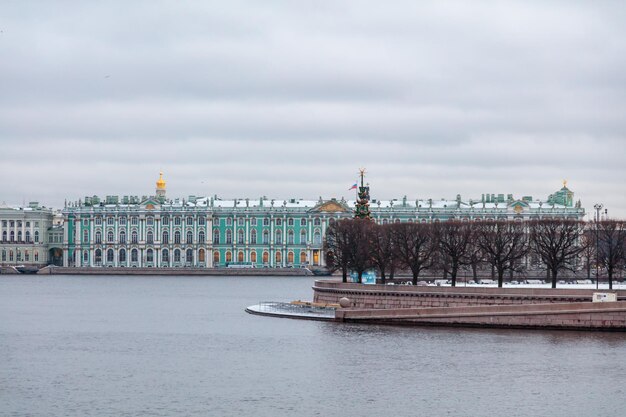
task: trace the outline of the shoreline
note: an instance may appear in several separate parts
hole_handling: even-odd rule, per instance
[[[336,310],[335,321],[345,322],[423,326],[506,328],[563,330],[626,331],[626,290],[612,289],[553,288],[508,287],[504,288],[484,287],[430,287],[345,284],[326,280],[316,280],[313,288],[314,296],[313,301],[319,303],[347,303],[349,307]],[[595,297],[599,292],[602,297]]]
[[[153,275],[176,276],[187,276],[191,275],[198,276],[315,276],[312,272],[305,268],[130,268],[86,267],[45,267],[36,272],[39,275]]]

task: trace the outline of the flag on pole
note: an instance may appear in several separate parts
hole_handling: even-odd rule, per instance
[[[348,189],[350,190],[357,189],[357,183],[355,183]]]

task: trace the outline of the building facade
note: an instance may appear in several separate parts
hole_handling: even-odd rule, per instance
[[[63,244],[61,226],[55,223],[55,213],[50,209],[41,206],[36,202],[32,202],[26,207],[10,207],[6,206],[0,207],[0,265],[9,266],[26,266],[41,267],[56,262],[60,264],[62,260],[62,248]],[[52,234],[58,242],[49,241]],[[57,223],[62,219],[57,218]],[[54,234],[52,230],[58,230]]]
[[[63,266],[158,267],[183,267],[206,268],[230,266],[269,267],[304,267],[325,265],[322,253],[323,241],[328,225],[338,219],[354,217],[355,201],[335,200],[272,200],[265,198],[223,200],[215,197],[201,197],[191,196],[187,199],[167,199],[166,184],[161,174],[154,197],[111,196],[101,199],[95,196],[67,205],[63,211]],[[370,205],[371,219],[381,224],[396,222],[418,222],[496,220],[523,220],[547,218],[582,219],[585,213],[579,202],[573,205],[573,193],[565,185],[545,202],[528,197],[514,200],[513,196],[486,194],[479,200],[463,201],[460,196],[453,200],[420,200],[410,201],[406,198],[388,201],[372,200]]]

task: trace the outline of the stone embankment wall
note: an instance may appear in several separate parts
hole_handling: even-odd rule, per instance
[[[572,330],[599,330],[626,331],[626,301],[600,303],[579,302],[556,304],[496,305],[484,306],[439,308],[395,309],[384,310],[376,309],[342,309],[336,311],[336,319],[340,321],[446,326],[517,328],[534,328]]]
[[[86,267],[46,267],[39,270],[37,274],[68,275],[169,275],[185,275],[220,276],[308,276],[313,275],[308,269],[302,268],[209,268],[205,269],[199,268],[120,268],[96,267],[92,268]]]
[[[588,302],[592,300],[592,295],[597,290],[583,289],[568,289],[522,288],[464,287],[431,287],[409,286],[364,285],[325,280],[317,280],[314,285],[314,302],[327,303],[338,303],[340,298],[345,297],[350,298],[353,307],[364,309],[383,309],[429,307],[462,307],[484,305],[510,305],[575,302]],[[610,291],[616,293],[619,300],[626,300],[626,290]]]
[[[491,327],[626,331],[626,290],[610,291],[617,295],[618,302],[591,303],[594,290],[578,289],[489,288],[389,286],[349,284],[327,281],[316,281],[314,288],[314,302],[337,303],[343,296],[350,300],[351,307],[337,310],[335,318],[340,321],[445,326]]]

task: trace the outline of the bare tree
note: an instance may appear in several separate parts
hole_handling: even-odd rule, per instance
[[[468,247],[468,252],[467,256],[468,260],[468,264],[472,270],[472,278],[476,283],[478,276],[477,271],[480,266],[485,263],[485,257],[484,253],[477,240],[479,235],[480,223],[471,223],[470,227],[471,231],[471,236],[470,241]]]
[[[486,221],[478,224],[477,242],[485,257],[485,261],[493,267],[497,273],[498,277],[498,287],[503,287],[503,274],[507,271],[515,270],[520,260],[522,260],[528,251],[528,240],[522,223],[506,221]]]
[[[332,222],[327,229],[324,244],[324,252],[327,267],[331,270],[336,270],[340,269],[342,272],[342,281],[347,283],[347,278],[349,265],[350,251],[350,226],[351,218]]]
[[[396,223],[391,228],[393,242],[399,262],[402,266],[411,270],[412,274],[412,281],[413,285],[417,285],[418,278],[421,271],[431,267],[433,263],[433,254],[436,247],[434,240],[434,235],[432,225],[424,223]]]
[[[606,220],[598,222],[597,226],[598,240],[598,260],[600,265],[607,270],[609,285],[609,289],[612,289],[613,274],[621,267],[623,267],[626,261],[625,257],[626,253],[626,225],[625,221]]]
[[[434,229],[436,237],[437,249],[439,261],[444,271],[449,273],[451,278],[452,286],[456,286],[457,275],[460,267],[469,264],[469,255],[472,248],[470,244],[472,233],[471,226],[467,223],[448,221],[449,222],[436,223]]]
[[[346,221],[348,228],[348,264],[349,268],[357,274],[358,283],[362,283],[362,274],[373,266],[372,258],[371,239],[372,230],[375,225],[370,219],[361,219],[357,218]]]
[[[557,278],[559,271],[566,270],[574,270],[576,261],[584,248],[581,243],[581,239],[584,231],[584,223],[579,221],[558,219],[560,220],[537,220],[529,223],[530,248],[543,262],[549,271],[552,283],[552,288],[556,288]]]
[[[595,262],[596,236],[595,231],[587,227],[583,233],[581,238],[581,242],[582,250],[580,255],[583,261],[587,279],[591,279],[591,275],[592,267]]]
[[[394,272],[397,259],[393,242],[391,229],[393,225],[388,224],[382,225],[378,225],[374,224],[370,233],[371,252],[373,265],[377,268],[380,273],[381,282],[384,284],[386,281],[386,275],[388,271],[390,274],[390,278],[393,279]]]

